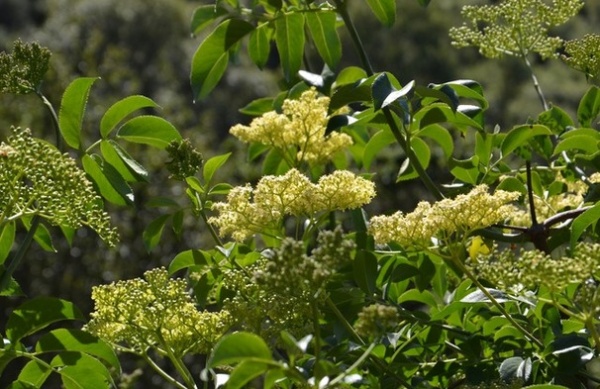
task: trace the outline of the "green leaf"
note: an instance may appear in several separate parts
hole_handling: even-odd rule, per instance
[[[600,89],[596,86],[591,86],[585,94],[581,100],[578,107],[577,114],[578,121],[581,127],[593,127],[593,122],[600,113]]]
[[[187,250],[176,255],[169,265],[168,270],[169,274],[172,275],[176,272],[180,270],[188,268],[194,266],[208,266],[211,262],[209,254],[201,250]]]
[[[423,169],[427,169],[429,165],[431,157],[431,152],[429,146],[421,139],[417,137],[413,137],[410,142],[410,146],[416,156],[418,161],[423,168]],[[403,162],[400,168],[396,182],[404,181],[416,178],[418,177],[418,173],[414,168],[410,160],[407,157]]]
[[[552,130],[554,134],[560,134],[565,131],[568,127],[574,126],[574,123],[570,116],[563,110],[558,107],[554,106],[549,109],[543,112],[538,116],[538,123],[548,126]]]
[[[246,332],[237,332],[223,336],[215,346],[207,362],[207,368],[213,368],[217,366],[233,364],[245,360],[255,358],[266,360],[272,360],[270,349],[262,338],[254,334]]]
[[[227,389],[237,389],[244,388],[250,381],[268,371],[269,366],[266,362],[251,360],[243,360],[231,373],[226,385]]]
[[[115,168],[120,175],[128,182],[139,182],[143,181],[148,182],[149,174],[147,170],[127,153],[120,145],[113,140],[109,139],[110,140],[102,140],[100,144],[100,148],[105,161]]]
[[[268,60],[271,48],[270,43],[270,31],[267,23],[263,23],[251,32],[249,41],[248,50],[249,56],[257,67],[262,70],[266,64]]]
[[[85,78],[79,78],[73,81],[66,89],[63,95],[59,112],[59,125],[60,131],[67,145],[75,149],[79,149],[81,142],[81,133],[83,118],[90,90],[94,82],[100,78],[97,77],[89,77]]]
[[[501,145],[502,158],[505,158],[519,147],[523,146],[531,139],[536,136],[542,136],[540,135],[549,136],[553,134],[548,127],[541,125],[523,125],[513,128],[506,136]]]
[[[143,240],[145,248],[149,252],[153,250],[160,241],[164,227],[167,221],[171,215],[167,214],[166,215],[162,215],[150,222],[148,226],[144,229],[143,236]]]
[[[580,150],[588,154],[593,154],[599,151],[598,143],[600,142],[597,137],[593,136],[583,135],[578,136],[571,136],[559,142],[554,149],[553,156],[555,156],[565,151]]]
[[[369,140],[365,147],[363,157],[363,163],[364,167],[368,170],[370,167],[372,162],[383,148],[395,142],[395,138],[392,133],[388,130],[381,130],[372,136]]]
[[[32,385],[37,388],[41,388],[46,380],[50,375],[53,371],[51,367],[46,364],[38,359],[32,359],[23,367],[18,377],[18,381],[20,381]]]
[[[101,120],[100,127],[100,131],[102,138],[106,138],[116,127],[119,123],[132,113],[143,108],[155,108],[160,107],[153,100],[147,97],[139,95],[133,95],[125,98],[115,103],[106,111]]]
[[[270,97],[265,97],[263,98],[255,99],[244,107],[239,110],[240,113],[251,116],[259,116],[265,113],[273,110],[273,105],[274,99]]]
[[[138,116],[126,122],[119,130],[117,136],[130,142],[149,145],[163,150],[172,140],[181,140],[182,138],[178,131],[171,123],[164,119],[156,116],[149,115],[145,116]]]
[[[111,182],[107,177],[102,166],[93,158],[87,154],[82,157],[82,164],[85,171],[92,179],[96,185],[98,190],[103,197],[110,202],[117,205],[126,205],[133,202],[133,197],[128,198],[124,197],[118,190],[114,188]]]
[[[399,91],[396,89],[396,85],[400,85],[393,76],[386,72],[378,74],[373,82],[371,94],[374,108],[376,111],[387,106],[408,93],[412,88],[415,82],[411,82]]]
[[[594,206],[588,209],[580,215],[574,219],[571,225],[571,238],[570,242],[571,248],[574,248],[578,240],[585,230],[591,225],[596,223],[600,218],[600,203],[596,203]]]
[[[5,288],[0,290],[0,296],[25,296],[20,286],[15,279],[11,277],[9,281],[7,286]],[[1,368],[2,360],[0,356],[0,358],[0,374],[1,372]]]
[[[48,229],[44,224],[40,223],[37,228],[34,235],[34,239],[40,246],[44,251],[49,252],[57,252],[53,245],[52,237]],[[20,220],[29,232],[32,224],[32,218],[28,217],[24,217]]]
[[[111,346],[102,340],[84,331],[76,329],[72,329],[60,328],[43,335],[38,341],[35,347],[36,352],[47,352],[76,351],[83,352],[103,360],[118,372],[121,370],[119,359]]]
[[[516,356],[505,359],[500,365],[499,370],[500,377],[503,381],[507,382],[511,382],[516,380],[520,380],[523,382],[527,382],[531,374],[532,368],[532,362],[530,358],[524,359],[520,357]]]
[[[226,14],[226,10],[221,7],[218,2],[213,3],[215,4],[201,5],[194,10],[191,21],[190,26],[190,31],[193,36],[198,34],[212,22],[217,18],[222,15]]]
[[[68,351],[57,355],[52,359],[50,363],[61,376],[63,384],[66,389],[92,389],[107,388],[112,381],[110,373],[104,364],[95,358],[84,353]]]
[[[251,24],[239,19],[228,19],[221,23],[216,28],[201,44],[196,51],[193,57],[190,78],[193,94],[195,100],[205,97],[212,91],[223,75],[227,66],[229,55],[229,50],[240,41],[243,37],[251,32],[254,28]]]
[[[25,381],[16,380],[11,383],[6,389],[39,389],[39,386],[30,384],[31,383],[23,382]]]
[[[38,331],[53,323],[64,320],[84,320],[83,313],[72,303],[65,300],[49,297],[38,297],[27,301],[21,305],[10,314],[6,326],[6,336],[12,343],[16,343],[21,339]]]
[[[220,155],[213,157],[206,161],[203,168],[203,176],[205,185],[209,185],[216,171],[227,161],[231,154],[230,152],[226,154]]]
[[[305,19],[303,14],[299,13],[291,13],[287,14],[283,14],[275,20],[275,25],[276,31],[275,38],[285,79],[289,81],[297,74],[301,66],[303,58],[305,42],[304,25]]]
[[[1,227],[0,232],[0,265],[4,263],[10,253],[14,242],[16,229],[14,220],[5,224]]]
[[[478,303],[480,302],[489,303],[491,302],[487,296],[484,292],[478,289],[461,299],[460,301],[464,303]],[[496,301],[500,303],[509,301],[508,296],[503,292],[499,290],[491,288],[485,288],[489,293]]]
[[[527,192],[527,188],[518,178],[512,177],[505,177],[499,184],[496,188],[496,190],[500,190],[511,191],[519,192],[526,196]]]
[[[353,267],[354,279],[359,287],[368,295],[372,295],[375,291],[377,276],[377,259],[372,251],[360,250],[356,253],[353,263]]]
[[[369,6],[379,21],[383,23],[385,26],[390,27],[395,23],[396,13],[396,5],[395,0],[366,0]]]
[[[435,141],[441,148],[446,158],[450,158],[452,156],[454,149],[454,144],[452,136],[448,130],[440,125],[435,124],[427,126],[418,132],[416,136],[429,138]]]
[[[335,69],[337,66],[341,57],[342,51],[340,40],[336,29],[337,19],[337,14],[333,11],[306,12],[306,22],[318,52],[330,69]]]
[[[230,192],[233,187],[233,186],[227,183],[218,183],[210,188],[208,191],[209,196],[210,195],[226,195]]]

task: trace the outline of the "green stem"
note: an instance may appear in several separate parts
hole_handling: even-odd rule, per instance
[[[53,125],[55,131],[56,145],[59,150],[63,151],[64,146],[61,135],[58,116],[54,108],[50,102],[40,91],[36,91],[36,95],[40,98],[48,110],[50,114],[52,119]]]
[[[531,341],[542,350],[544,348],[544,344],[526,329],[517,322],[505,309],[477,279],[472,272],[470,272],[468,268],[466,268],[460,260],[455,259],[453,262],[465,274],[490,301],[511,324],[527,338]]]
[[[179,389],[187,389],[187,388],[167,373],[161,368],[144,352],[140,355],[148,365],[160,375],[165,381]]]
[[[358,359],[350,366],[328,383],[327,387],[335,387],[335,385],[349,375],[351,371],[359,367],[369,356],[372,351],[375,347],[377,343],[371,343]]]
[[[443,195],[437,186],[421,165],[417,157],[402,134],[388,107],[382,108],[386,121],[396,140],[405,153],[411,164],[424,184],[430,192],[438,200],[444,199]],[[374,72],[373,68],[370,62],[363,44],[348,11],[345,0],[335,0],[336,7],[346,26],[360,58],[362,65],[368,76],[372,76]]]
[[[189,389],[197,389],[196,384],[190,372],[187,368],[183,363],[179,357],[175,356],[171,348],[164,339],[161,334],[159,329],[156,333],[160,343],[166,352],[167,356],[181,376]]]
[[[315,335],[314,338],[314,345],[315,363],[315,367],[319,364],[321,348],[320,341],[321,340],[320,336],[319,314],[317,306],[315,299],[310,302],[311,305],[313,318],[313,327]],[[318,296],[318,291],[317,294]]]
[[[41,221],[41,217],[37,215],[32,218],[32,223],[27,234],[24,239],[21,243],[17,252],[13,258],[8,265],[6,269],[0,278],[0,291],[5,290],[9,286],[11,278],[19,264],[25,256],[32,242],[35,235],[37,229]]]
[[[213,226],[209,223],[208,218],[205,212],[204,204],[200,197],[198,193],[196,191],[196,198],[201,208],[199,209],[199,213],[202,219],[206,225],[213,239],[217,245],[222,246],[223,246],[223,243],[216,232]]]

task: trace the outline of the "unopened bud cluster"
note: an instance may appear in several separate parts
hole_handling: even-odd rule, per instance
[[[358,335],[370,339],[375,338],[393,330],[399,324],[400,320],[399,313],[397,308],[381,304],[375,304],[364,307],[358,315],[358,319],[354,325],[354,327]]]
[[[36,92],[49,66],[49,62],[51,54],[49,50],[36,43],[24,43],[19,40],[14,42],[12,53],[0,52],[0,93],[25,94]]]
[[[95,230],[106,243],[112,246],[118,242],[118,234],[111,225],[109,215],[103,210],[103,202],[84,172],[79,168],[74,160],[45,141],[33,138],[30,131],[15,128],[12,135],[0,145],[0,210],[0,223],[10,220],[37,215],[46,219],[56,225],[75,229],[85,225]]]
[[[195,306],[191,297],[187,291],[187,282],[182,279],[170,279],[165,268],[157,268],[144,273],[144,279],[137,278],[94,287],[92,291],[92,298],[95,303],[95,308],[91,315],[92,319],[84,329],[110,343],[123,345],[137,351],[143,351],[150,347],[154,347],[165,352],[168,347],[178,358],[188,353],[207,353],[230,326],[231,318],[227,311],[215,312],[201,312]]]

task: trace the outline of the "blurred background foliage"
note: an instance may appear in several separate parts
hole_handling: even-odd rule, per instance
[[[276,58],[261,72],[244,55],[234,56],[225,78],[205,101],[193,102],[189,81],[190,60],[202,37],[191,37],[188,26],[193,10],[208,0],[0,0],[0,51],[11,51],[13,40],[36,41],[52,50],[51,68],[43,85],[43,93],[58,107],[63,90],[74,78],[82,76],[101,76],[91,92],[84,132],[89,138],[87,144],[98,138],[99,118],[111,104],[128,95],[141,94],[153,99],[163,108],[157,113],[173,123],[207,157],[234,150],[234,158],[220,171],[218,179],[234,184],[258,179],[260,171],[247,161],[245,146],[227,136],[230,127],[237,123],[248,123],[250,119],[239,113],[239,109],[256,98],[276,95],[281,74]],[[457,50],[451,46],[447,29],[462,24],[460,9],[464,4],[481,3],[473,0],[434,0],[426,10],[414,0],[398,0],[397,22],[393,28],[383,28],[368,10],[365,2],[351,2],[359,31],[376,71],[390,70],[403,84],[414,79],[421,85],[465,78],[474,79],[483,84],[490,106],[486,117],[489,130],[498,125],[503,131],[536,116],[542,110],[526,69],[518,60],[509,58],[498,61],[485,60],[473,49]],[[135,188],[136,204],[134,209],[112,209],[113,218],[121,233],[122,243],[116,250],[108,250],[94,234],[80,230],[72,248],[56,238],[56,253],[44,253],[34,245],[25,264],[15,276],[28,296],[51,295],[71,300],[86,312],[91,310],[90,290],[92,285],[140,276],[144,270],[167,264],[177,252],[213,244],[201,222],[188,215],[181,238],[166,230],[159,247],[147,253],[142,242],[143,229],[161,212],[145,205],[154,196],[169,196],[185,203],[181,186],[168,178],[164,163],[168,158],[166,153],[148,153],[148,148],[140,147],[129,151],[153,172],[150,184]],[[378,198],[372,212],[388,212],[392,209],[408,210],[425,197],[419,183],[393,184],[403,156],[392,148],[382,154],[382,158],[372,170],[378,173]],[[535,70],[548,100],[572,113],[587,87],[584,76],[570,71],[561,61],[535,62]],[[46,111],[36,96],[0,95],[0,138],[5,138],[11,126],[31,127],[35,136],[52,140],[51,125]],[[594,32],[600,24],[600,1],[589,1],[579,16],[555,33],[567,39],[583,36],[587,32]],[[359,63],[344,30],[339,30],[344,43],[341,68]],[[430,166],[432,177],[441,182],[449,180],[441,166]],[[20,300],[3,303],[3,318]],[[311,63],[311,70],[319,74],[322,64]],[[144,385],[152,384],[150,376]],[[468,147],[469,137],[462,143]]]

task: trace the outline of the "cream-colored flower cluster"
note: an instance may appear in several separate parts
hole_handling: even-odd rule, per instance
[[[283,176],[264,176],[258,183],[254,189],[249,185],[234,188],[228,193],[227,202],[214,203],[213,210],[220,212],[218,216],[209,218],[209,222],[218,227],[222,237],[230,234],[235,241],[242,241],[256,233],[261,231],[280,228],[285,215],[311,217],[319,213],[357,208],[370,202],[375,195],[375,187],[373,183],[348,171],[336,171],[329,175],[322,176],[316,184],[311,182],[308,178],[295,169],[291,169]]]
[[[579,243],[571,255],[554,258],[549,255],[537,250],[518,252],[507,250],[500,252],[495,252],[489,255],[481,255],[470,265],[478,276],[485,279],[501,288],[508,289],[516,289],[524,287],[530,289],[543,285],[553,291],[561,291],[568,285],[574,283],[583,283],[595,274],[600,268],[600,244]]]
[[[228,312],[201,312],[197,310],[187,290],[187,282],[182,279],[170,279],[167,272],[163,267],[144,272],[144,279],[137,278],[94,287],[92,291],[92,298],[95,303],[95,310],[91,313],[92,320],[84,327],[87,331],[111,343],[117,344],[123,343],[128,347],[138,351],[143,351],[152,346],[166,352],[167,346],[178,358],[187,353],[206,353],[230,326],[231,318]]]
[[[520,193],[497,190],[493,195],[489,193],[487,185],[480,185],[473,188],[469,193],[460,195],[453,199],[445,199],[433,204],[421,202],[412,213],[405,215],[400,211],[390,216],[377,216],[372,218],[370,222],[369,231],[374,237],[376,243],[381,244],[395,242],[405,246],[426,246],[430,244],[432,238],[441,233],[451,234],[456,232],[465,233],[501,222],[509,218],[515,211],[515,207],[509,203],[518,199]]]
[[[525,56],[531,52],[539,53],[543,58],[557,57],[559,49],[562,45],[562,38],[547,36],[550,29],[565,23],[579,12],[585,3],[581,0],[553,0],[551,5],[542,0],[505,0],[496,5],[464,6],[461,15],[471,23],[450,30],[450,36],[453,40],[452,44],[460,48],[472,46],[478,47],[481,54],[489,58],[498,58],[504,55]]]
[[[310,164],[320,164],[331,160],[336,153],[352,145],[353,141],[349,135],[335,131],[326,135],[326,130],[328,119],[328,110],[330,99],[326,97],[319,97],[316,89],[312,88],[303,93],[298,100],[285,100],[282,106],[282,114],[272,111],[264,114],[260,117],[254,119],[249,126],[237,125],[231,128],[230,133],[242,141],[248,143],[261,143],[283,151],[291,149],[295,151],[296,162],[306,162]]]
[[[84,172],[79,168],[74,160],[49,143],[33,137],[29,129],[14,128],[6,143],[0,143],[0,225],[10,220],[37,215],[46,219],[56,225],[75,229],[85,225],[93,229],[107,244],[114,246],[118,241],[118,233],[111,223],[109,215],[103,210],[103,202]]]
[[[551,217],[564,210],[577,208],[583,205],[585,200],[585,194],[589,188],[587,184],[581,180],[573,181],[567,181],[558,173],[556,180],[565,184],[566,190],[560,193],[553,195],[546,195],[544,198],[536,195],[533,198],[537,221],[542,222],[546,219]],[[511,224],[519,226],[532,226],[530,209],[521,209],[518,211],[514,212],[510,219]],[[589,177],[591,183],[600,182],[600,174],[595,174]]]

